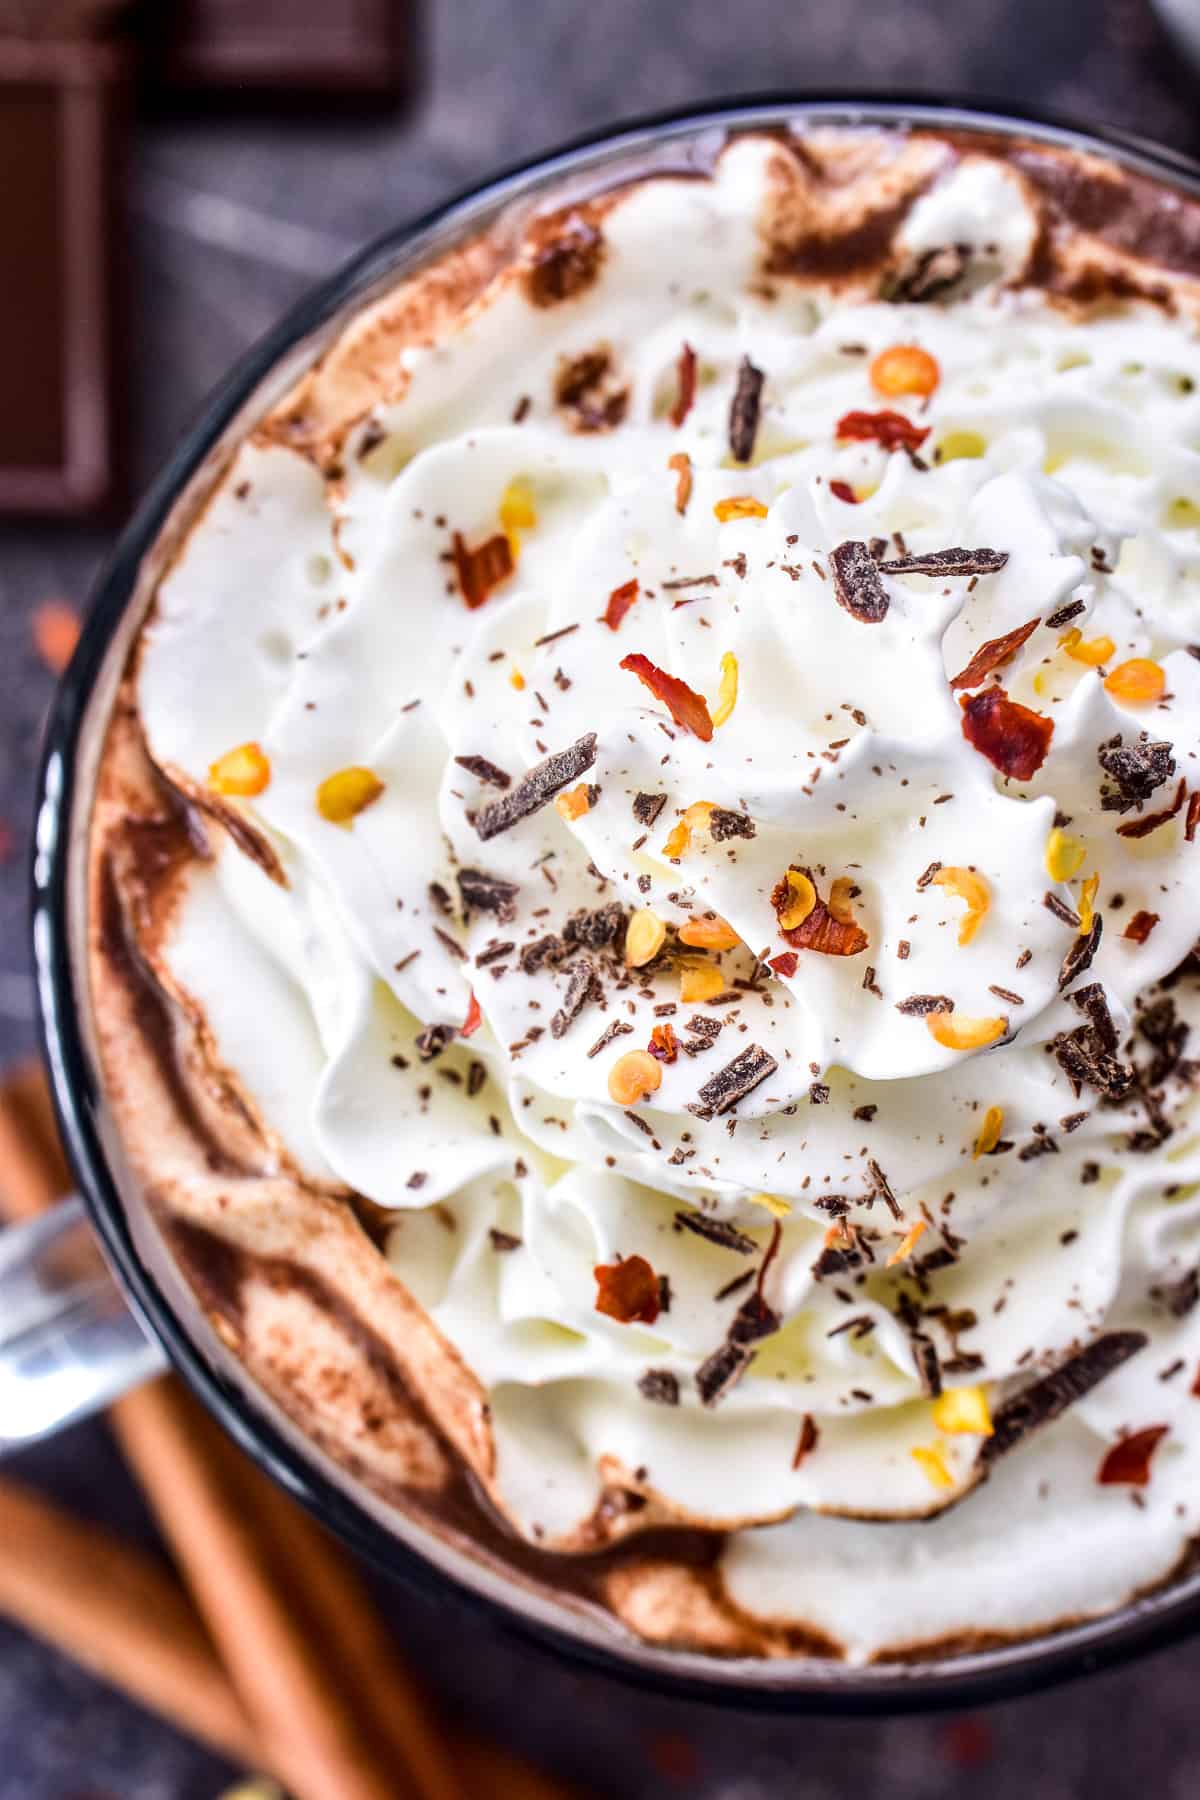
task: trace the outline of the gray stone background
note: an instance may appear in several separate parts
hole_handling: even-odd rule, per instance
[[[522,0],[424,0],[421,95],[407,110],[388,115],[278,118],[233,105],[192,119],[159,116],[139,124],[126,232],[139,312],[132,347],[138,479],[144,483],[227,366],[308,285],[368,238],[509,161],[634,113],[755,89],[887,88],[1032,103],[1200,152],[1200,93],[1159,38],[1145,0],[696,0]],[[920,1800],[969,1792],[978,1800],[1109,1800],[1137,1794],[1161,1800],[1192,1800],[1200,1788],[1200,1642],[1056,1692],[967,1715],[875,1722],[758,1719],[641,1697],[557,1665],[446,1598],[436,1603],[387,1588],[380,1595],[406,1647],[446,1707],[602,1797],[715,1800]],[[214,1800],[236,1773],[19,1633],[0,1626],[0,1800]],[[58,596],[82,603],[110,536],[99,529],[0,527],[0,823],[0,954],[0,1060],[28,1050],[34,1037],[25,941],[25,869],[37,742],[52,683],[32,652],[29,616],[38,601]],[[82,1512],[153,1540],[153,1531],[104,1427],[96,1423],[21,1458],[18,1471]]]

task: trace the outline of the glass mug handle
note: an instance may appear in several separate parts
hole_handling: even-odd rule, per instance
[[[145,1333],[124,1302],[95,1241],[81,1200],[71,1197],[43,1215],[0,1232],[0,1455],[41,1438],[93,1412],[165,1368],[164,1352]]]

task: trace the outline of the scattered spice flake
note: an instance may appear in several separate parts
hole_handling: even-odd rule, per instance
[[[1140,811],[1142,805],[1176,773],[1173,745],[1165,741],[1149,742],[1144,740],[1126,747],[1120,733],[1098,748],[1097,755],[1101,768],[1114,786],[1102,783],[1101,809],[1124,813],[1135,807]]]
[[[1151,1473],[1150,1462],[1156,1447],[1171,1428],[1167,1425],[1156,1425],[1138,1431],[1112,1445],[1104,1457],[1097,1473],[1097,1482],[1101,1485],[1125,1485],[1143,1487],[1148,1485]]]
[[[1064,992],[1083,973],[1091,966],[1100,944],[1103,930],[1103,914],[1096,913],[1087,934],[1077,935],[1063,959],[1058,980],[1059,991]]]
[[[890,1268],[906,1260],[911,1254],[920,1238],[928,1228],[927,1221],[922,1218],[914,1222],[905,1233],[899,1245],[886,1260],[886,1266]]]
[[[1139,839],[1148,835],[1175,817],[1181,810],[1187,797],[1187,786],[1186,779],[1180,778],[1174,799],[1170,806],[1156,813],[1144,815],[1136,819],[1127,821],[1117,827],[1117,834],[1129,839]]]
[[[454,762],[486,784],[505,791],[511,786],[511,776],[486,758],[478,755],[455,756]]]
[[[610,1265],[596,1265],[593,1270],[597,1286],[595,1310],[622,1323],[640,1322],[649,1326],[655,1323],[661,1310],[659,1281],[651,1265],[642,1256],[634,1255]]]
[[[1144,944],[1160,921],[1160,914],[1139,909],[1129,920],[1122,935],[1126,939],[1140,945]]]
[[[460,1028],[459,1035],[464,1038],[468,1038],[476,1032],[482,1024],[482,1015],[478,999],[471,989],[468,1008],[464,1022]]]
[[[839,604],[859,622],[872,624],[881,622],[887,614],[889,601],[876,565],[865,542],[851,540],[836,546],[830,554],[836,597]]]
[[[1008,633],[984,643],[974,654],[964,669],[949,682],[952,690],[978,687],[992,671],[1007,662],[1026,642],[1040,623],[1040,618],[1035,617],[1022,626]]]
[[[879,563],[882,570],[892,573],[916,573],[938,578],[982,575],[1001,571],[1009,561],[1008,552],[1001,552],[985,547],[970,549],[951,547],[944,550],[918,555],[907,554]]]
[[[776,974],[784,979],[789,979],[796,974],[799,962],[799,958],[796,952],[788,951],[769,959],[769,965]]]
[[[744,355],[739,366],[737,382],[729,413],[728,438],[731,454],[736,462],[747,463],[752,459],[758,430],[761,408],[761,397],[765,375]]]
[[[831,478],[828,484],[830,491],[834,497],[846,504],[855,505],[859,504],[859,497],[850,483],[841,478]]]
[[[648,1047],[649,1053],[665,1063],[672,1064],[677,1060],[679,1047],[674,1028],[668,1023],[655,1025],[652,1029],[650,1041]]]
[[[674,1215],[675,1223],[718,1247],[732,1251],[740,1255],[752,1255],[759,1249],[755,1240],[725,1221],[699,1211],[678,1210]]]
[[[675,1374],[666,1370],[647,1369],[639,1379],[637,1384],[639,1393],[650,1403],[678,1406],[680,1395],[679,1381]]]
[[[974,695],[963,702],[962,732],[966,740],[1007,777],[1028,780],[1039,770],[1046,758],[1054,730],[1053,721],[1011,700],[1002,687],[997,686]]]
[[[816,1448],[819,1441],[819,1430],[811,1414],[806,1412],[802,1420],[798,1439],[791,1465],[793,1471],[798,1470],[806,1458]]]
[[[515,567],[510,539],[503,533],[495,534],[473,550],[468,547],[461,533],[454,532],[452,542],[452,556],[460,589],[469,610],[475,610],[485,604],[492,592],[512,575]]]
[[[35,651],[45,667],[56,676],[62,674],[71,661],[81,633],[82,623],[78,609],[68,602],[61,600],[48,600],[38,604],[34,609],[32,617],[32,632]]]
[[[672,425],[677,428],[683,425],[694,404],[697,372],[697,359],[695,350],[685,341],[681,348],[677,363],[677,379],[678,389],[676,401],[670,415]]]
[[[604,622],[613,632],[617,631],[623,619],[639,596],[639,583],[636,577],[613,589],[609,596],[604,615]]]
[[[597,735],[591,731],[566,749],[552,754],[528,771],[510,791],[480,809],[473,820],[477,835],[485,841],[509,829],[538,810],[592,767],[596,759]]]
[[[705,699],[681,680],[670,675],[639,652],[623,657],[619,665],[621,669],[634,673],[653,694],[666,705],[675,723],[706,742],[711,741],[714,729]]]
[[[930,427],[921,427],[904,415],[892,410],[872,412],[855,410],[847,413],[837,422],[836,437],[843,442],[876,442],[889,452],[903,449],[916,451],[930,435]]]
[[[715,1074],[700,1088],[698,1097],[702,1106],[711,1110],[719,1116],[733,1109],[757,1086],[775,1072],[778,1066],[776,1060],[759,1045],[751,1045]]]
[[[1002,1404],[993,1417],[993,1434],[981,1448],[981,1459],[988,1465],[1013,1449],[1034,1431],[1058,1417],[1148,1343],[1147,1335],[1136,1330],[1105,1333],[1059,1366]]]
[[[667,467],[676,474],[676,487],[675,504],[677,513],[681,515],[685,514],[691,497],[693,486],[692,464],[689,456],[683,452],[676,452],[669,457]]]

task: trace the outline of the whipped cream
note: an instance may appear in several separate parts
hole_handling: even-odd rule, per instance
[[[170,781],[211,808],[214,764],[242,744],[261,747],[270,780],[235,806],[271,851],[273,874],[218,832],[151,953],[161,983],[196,1017],[278,1157],[301,1180],[390,1210],[389,1263],[487,1392],[495,1456],[485,1484],[520,1533],[563,1551],[590,1545],[604,1489],[616,1481],[652,1501],[648,1514],[729,1530],[720,1568],[734,1605],[770,1625],[809,1627],[853,1658],[972,1631],[1023,1632],[1109,1607],[1170,1572],[1198,1525],[1200,1311],[1185,1304],[1200,1251],[1200,1145],[1181,1029],[1197,1011],[1194,982],[1152,995],[1197,940],[1188,800],[1200,773],[1200,347],[1180,319],[1132,306],[1083,319],[1016,285],[1037,234],[1022,179],[992,158],[903,150],[931,165],[899,239],[913,259],[956,244],[958,285],[935,299],[885,301],[761,277],[760,218],[780,179],[778,146],[753,138],[728,147],[709,180],[647,180],[607,209],[596,275],[557,307],[536,306],[510,269],[444,333],[403,353],[404,389],[356,423],[333,475],[268,432],[245,444],[162,584],[139,650],[136,693],[149,754]],[[988,1450],[1013,1395],[1115,1331],[1142,1334],[1112,1372],[1008,1454]],[[1012,779],[965,734],[972,702],[997,690],[1053,725],[1040,765]],[[867,939],[854,955],[797,946],[778,916],[789,867]],[[509,828],[481,835],[486,812],[547,758],[579,746],[576,778]],[[711,738],[686,730],[621,660],[643,656],[707,701]],[[871,381],[876,357],[915,344],[937,362],[932,394],[883,398]],[[637,1256],[653,1271],[659,1298],[628,1321],[597,1310],[607,1270]],[[1144,1488],[1098,1481],[1102,1461],[1124,1435],[1164,1425]],[[613,1098],[618,1066],[669,1026],[678,1047],[643,1100]],[[834,550],[859,543],[885,610],[875,623],[840,602]],[[373,772],[377,797],[342,824],[321,815],[317,790],[350,768]],[[765,376],[749,459],[732,454],[730,405],[746,360]],[[911,422],[912,454],[838,431],[847,414],[890,411]],[[465,558],[499,538],[513,566],[473,610]],[[638,912],[666,927],[661,952],[631,969],[621,945]],[[886,567],[952,548],[997,554],[962,574]],[[1014,654],[964,687],[950,685],[988,645],[1030,626]],[[711,1081],[747,1052],[759,1078],[726,1110]],[[736,948],[686,942],[714,914]],[[1105,1034],[1120,1080],[1088,1079]],[[935,1396],[968,1389],[968,1430]],[[684,408],[684,345],[695,351],[695,398]],[[637,588],[614,630],[609,596]],[[1145,698],[1127,665],[1158,671]],[[1085,1552],[1060,1566],[1063,1529]]]

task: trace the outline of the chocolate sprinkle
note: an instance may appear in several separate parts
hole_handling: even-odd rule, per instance
[[[926,994],[916,994],[896,1003],[896,1010],[906,1015],[923,1017],[932,1014],[954,1012],[954,1001],[946,995]]]
[[[925,1334],[916,1330],[909,1335],[917,1375],[923,1394],[930,1399],[937,1399],[942,1391],[941,1367],[939,1355],[935,1343]]]
[[[993,1416],[993,1434],[983,1442],[980,1452],[980,1463],[986,1468],[1040,1427],[1054,1420],[1147,1344],[1147,1334],[1136,1331],[1118,1331],[1105,1334],[1002,1405]]]
[[[728,434],[731,454],[736,462],[747,463],[752,459],[759,423],[762,391],[765,378],[763,372],[753,365],[747,356],[743,356],[738,372],[737,385],[730,408]]]
[[[600,990],[594,964],[585,956],[581,956],[572,969],[561,1008],[553,1014],[550,1024],[551,1034],[555,1039],[561,1039],[582,1010],[590,998],[596,998]]]
[[[727,1222],[701,1212],[680,1210],[674,1214],[675,1223],[719,1247],[744,1255],[754,1254],[758,1247],[754,1240]]]
[[[485,805],[475,816],[474,824],[477,835],[485,841],[511,828],[549,802],[560,792],[588,771],[596,761],[597,735],[591,731],[566,749],[552,754],[526,773],[509,792]]]
[[[652,1403],[673,1406],[678,1405],[680,1396],[679,1382],[675,1374],[667,1370],[647,1369],[638,1380],[638,1390],[644,1399]]]
[[[479,780],[506,791],[511,785],[511,775],[481,755],[467,755],[454,757],[454,762],[476,776]]]
[[[873,624],[883,621],[889,607],[889,599],[881,581],[878,568],[865,542],[850,540],[836,546],[830,554],[836,597],[840,605],[858,621]]]
[[[1059,992],[1064,992],[1076,978],[1090,967],[1101,941],[1103,926],[1102,914],[1096,913],[1090,929],[1085,935],[1077,935],[1064,957],[1058,979]]]
[[[777,1061],[759,1045],[751,1045],[707,1081],[699,1090],[698,1099],[705,1108],[711,1108],[718,1116],[731,1110],[763,1081],[777,1070]]]
[[[456,879],[464,907],[494,914],[500,922],[510,922],[516,915],[515,900],[520,890],[517,884],[472,868],[464,868],[457,871]]]
[[[906,555],[879,563],[880,569],[890,573],[915,573],[935,577],[976,576],[1001,571],[1009,561],[1008,553],[984,547],[973,549],[953,547],[941,551],[919,555]]]

